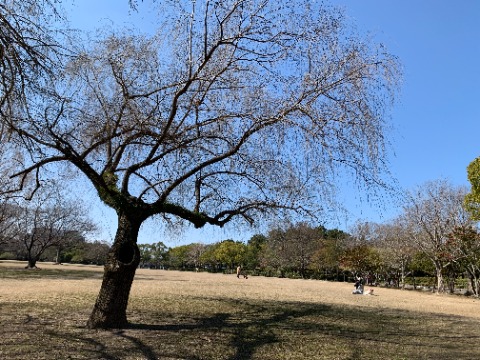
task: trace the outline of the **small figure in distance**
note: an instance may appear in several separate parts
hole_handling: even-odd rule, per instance
[[[242,276],[246,279],[248,279],[248,276],[246,272],[242,271],[242,267],[239,265],[237,268],[237,278],[241,278],[239,277]]]
[[[355,285],[354,283],[355,288],[352,292],[352,294],[363,294],[363,279],[359,276],[357,275],[355,279]]]

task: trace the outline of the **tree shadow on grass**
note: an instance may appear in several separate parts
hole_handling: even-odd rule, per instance
[[[381,309],[360,308],[288,302],[261,302],[234,300],[221,300],[242,311],[235,313],[218,313],[208,317],[199,318],[189,324],[159,325],[131,324],[130,329],[140,329],[149,331],[186,332],[193,336],[208,336],[217,332],[227,334],[222,339],[233,354],[225,354],[221,359],[236,360],[248,360],[258,356],[259,350],[265,347],[277,345],[279,349],[290,347],[293,355],[298,344],[304,342],[299,348],[306,347],[306,351],[321,358],[323,349],[328,341],[334,342],[333,351],[339,351],[338,359],[378,359],[405,358],[414,359],[437,358],[475,358],[478,354],[474,354],[469,350],[471,342],[480,340],[480,324],[473,320],[459,317]],[[187,359],[196,359],[185,354]],[[316,346],[310,344],[317,342]]]
[[[327,358],[335,350],[335,359],[389,359],[464,358],[476,358],[476,354],[467,351],[469,343],[480,341],[479,324],[470,319],[457,318],[444,316],[419,314],[411,312],[286,302],[265,302],[234,300],[202,299],[213,306],[220,301],[235,311],[213,313],[209,316],[198,316],[162,314],[156,319],[149,314],[142,314],[158,322],[153,324],[133,323],[123,330],[100,331],[83,330],[75,332],[49,334],[72,342],[83,343],[85,353],[93,359],[123,359],[124,353],[150,360],[165,359],[178,359],[195,360],[206,359],[249,360],[255,358],[275,359],[275,351],[284,351],[283,358],[302,358],[302,352],[306,352],[304,358]],[[472,331],[468,333],[462,332],[466,326],[473,326]],[[447,323],[453,325],[452,329],[444,327]],[[330,353],[325,348],[331,346]]]
[[[253,331],[249,329],[252,325],[256,328],[262,327],[266,327],[270,324],[281,321],[284,316],[290,316],[286,314],[278,316],[277,319],[265,319],[261,321],[253,320],[249,320],[244,323],[239,323],[232,319],[231,314],[221,313],[217,313],[210,317],[198,318],[194,323],[188,324],[174,324],[158,325],[136,324],[130,324],[129,329],[136,330],[143,330],[159,332],[168,332],[175,333],[188,331],[193,337],[197,336],[200,341],[205,340],[210,332],[220,332],[229,334],[229,341],[226,347],[234,350],[234,354],[223,358],[228,359],[237,360],[244,359],[251,359],[257,348],[266,345],[280,341],[272,331]],[[200,357],[184,354],[185,358],[189,360],[208,358],[209,357]],[[152,353],[151,349],[142,352],[149,360],[158,359],[155,357],[148,357],[147,353]]]
[[[320,308],[295,311],[289,309],[278,312],[268,306],[259,306],[244,302],[228,301],[233,306],[241,306],[249,309],[244,316],[233,316],[229,313],[216,313],[210,316],[185,319],[180,323],[153,324],[131,323],[126,329],[110,330],[89,330],[85,328],[80,332],[58,332],[50,330],[44,333],[50,338],[55,338],[71,343],[82,344],[82,355],[87,355],[93,359],[103,359],[108,360],[121,359],[120,348],[132,355],[141,356],[142,359],[155,360],[169,358],[192,360],[210,359],[243,360],[252,359],[258,348],[283,341],[275,332],[275,328],[288,319],[314,314]],[[195,355],[195,348],[201,343],[206,343],[203,351]],[[187,338],[189,346],[185,347],[180,343]],[[228,349],[228,353],[218,350],[218,348]]]

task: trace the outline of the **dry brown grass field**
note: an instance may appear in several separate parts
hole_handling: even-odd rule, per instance
[[[0,359],[192,359],[472,359],[480,359],[480,301],[474,298],[381,288],[375,288],[375,296],[352,295],[353,284],[308,280],[299,280],[257,277],[239,279],[231,275],[138,269],[132,289],[128,311],[131,327],[121,330],[88,330],[85,325],[101,283],[102,267],[40,264],[40,270],[24,270],[19,262],[0,262]]]

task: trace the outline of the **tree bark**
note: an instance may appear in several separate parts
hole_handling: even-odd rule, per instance
[[[56,265],[60,265],[61,264],[60,259],[60,246],[57,246],[56,252],[55,263]]]
[[[140,261],[140,252],[136,243],[141,222],[125,215],[119,215],[118,227],[114,243],[109,251],[104,269],[104,275],[102,285],[93,310],[87,323],[87,327],[92,328],[125,328],[128,324],[126,312],[131,286],[134,278],[136,269]]]
[[[442,273],[443,268],[442,264],[438,262],[435,261],[434,263],[436,271],[437,281],[437,289],[436,293],[439,294],[439,293],[443,293],[445,289],[444,286],[443,271]]]
[[[480,290],[480,280],[478,276],[476,274],[475,270],[471,270],[467,268],[467,270],[469,277],[470,288],[467,290],[470,290],[477,298],[480,294],[479,292]]]
[[[36,264],[37,260],[33,258],[29,258],[28,261],[28,265],[24,268],[29,269],[35,269],[37,268]]]

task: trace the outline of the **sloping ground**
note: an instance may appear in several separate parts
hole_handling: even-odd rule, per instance
[[[33,275],[18,264],[1,262],[0,269],[8,267],[7,275],[0,279],[0,359],[261,359],[480,359],[480,350],[477,345],[480,338],[480,301],[474,298],[379,288],[374,288],[374,296],[352,295],[353,284],[318,281],[255,277],[237,279],[236,275],[227,275],[139,269],[132,290],[128,316],[133,325],[129,329],[112,331],[91,331],[84,327],[100,286],[102,268],[85,266],[38,264],[43,269]]]

